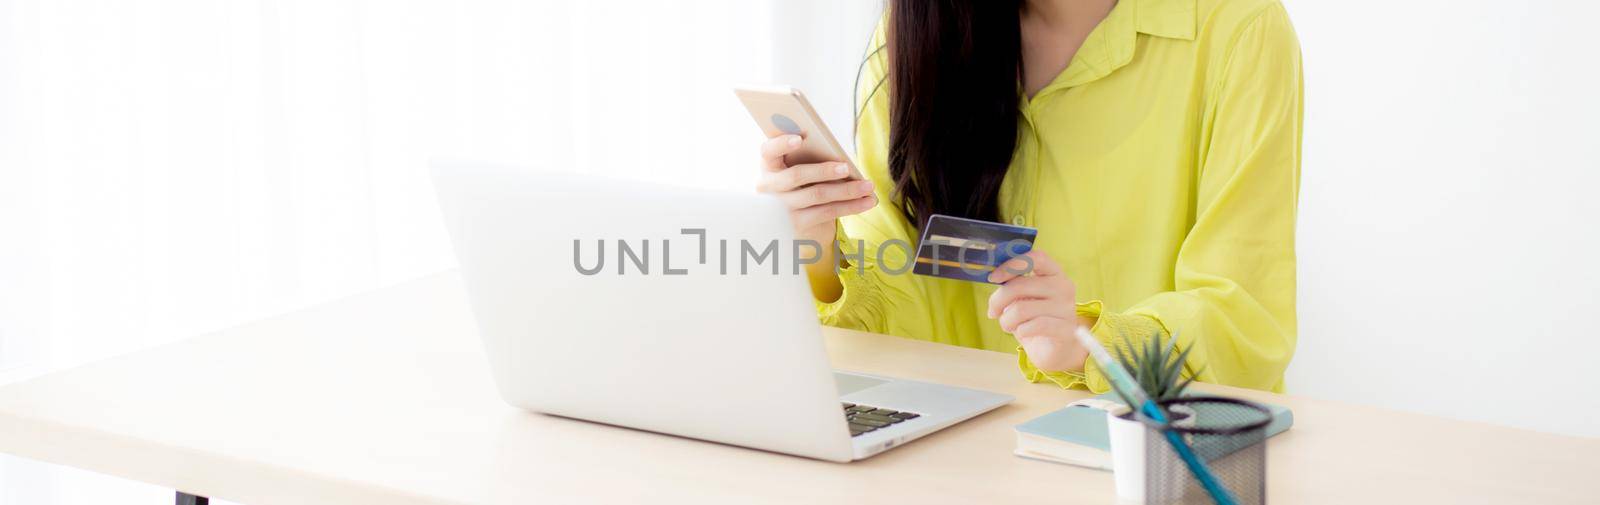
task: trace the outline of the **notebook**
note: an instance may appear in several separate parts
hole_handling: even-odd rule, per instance
[[[1016,426],[1017,446],[1014,453],[1020,457],[1106,470],[1112,469],[1109,436],[1106,420],[1106,410],[1121,405],[1110,392],[1093,398],[1074,402],[1066,407]],[[1287,430],[1293,423],[1293,413],[1285,407],[1272,404],[1264,404],[1272,413],[1273,419],[1266,429],[1269,437]]]

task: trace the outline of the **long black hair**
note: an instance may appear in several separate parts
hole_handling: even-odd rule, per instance
[[[1022,74],[1020,19],[1021,0],[891,0],[888,30],[890,101],[889,173],[911,223],[920,227],[932,213],[999,221],[999,191],[1017,145],[1019,106],[1019,79]]]

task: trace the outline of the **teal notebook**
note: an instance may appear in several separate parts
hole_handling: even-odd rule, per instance
[[[1071,405],[1016,426],[1017,438],[1016,455],[1021,457],[1107,470],[1111,469],[1109,434],[1106,422],[1106,412],[1103,408],[1087,405]],[[1293,423],[1293,413],[1285,407],[1272,404],[1263,404],[1271,411],[1273,419],[1267,427],[1268,437],[1287,430]],[[1094,398],[1119,404],[1109,392]]]

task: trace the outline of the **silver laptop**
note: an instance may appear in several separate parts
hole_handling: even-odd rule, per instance
[[[470,163],[435,163],[434,179],[495,380],[505,402],[537,412],[838,462],[865,458],[1011,402],[1010,396],[965,388],[831,370],[805,274],[795,258],[815,255],[803,244],[798,255],[786,211],[775,199],[761,195],[714,192]]]

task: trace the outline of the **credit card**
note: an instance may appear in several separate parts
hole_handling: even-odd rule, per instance
[[[988,274],[1008,259],[1030,252],[1038,232],[1033,228],[941,215],[932,215],[919,241],[913,273],[944,278],[987,283]]]

